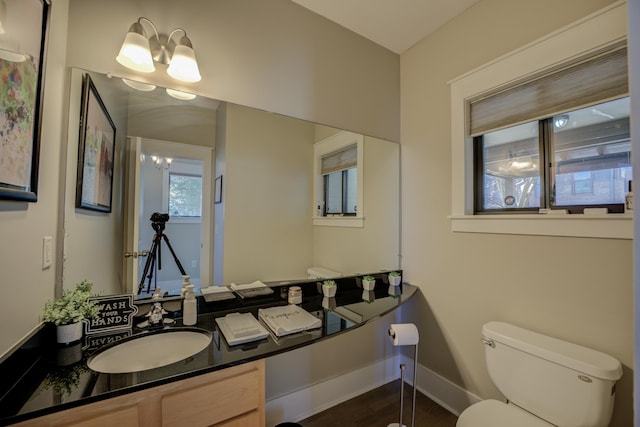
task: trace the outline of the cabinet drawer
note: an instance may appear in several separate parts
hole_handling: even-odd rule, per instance
[[[102,415],[92,417],[92,418],[72,423],[67,425],[69,427],[107,427],[120,426],[135,427],[139,426],[139,413],[137,405],[132,407],[124,408],[110,411]]]
[[[207,384],[162,396],[162,426],[188,426],[192,427],[205,426],[210,426],[256,410],[261,406],[260,400],[262,395],[260,387],[261,383],[261,372],[257,368]]]
[[[240,416],[231,420],[227,421],[217,424],[212,427],[254,427],[263,425],[261,422],[261,417],[259,411],[253,411],[253,412]]]

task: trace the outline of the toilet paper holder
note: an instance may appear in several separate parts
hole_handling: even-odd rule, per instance
[[[414,355],[413,390],[412,404],[411,427],[415,427],[415,418],[417,383],[417,366],[418,350],[419,334],[417,328],[414,324],[392,324],[388,330],[388,334],[391,338],[394,346],[403,346],[412,345],[414,348]],[[399,423],[393,423],[388,425],[388,427],[404,427],[406,426],[402,423],[403,411],[404,374],[405,365],[401,363],[400,366],[401,371],[400,410],[400,416]]]

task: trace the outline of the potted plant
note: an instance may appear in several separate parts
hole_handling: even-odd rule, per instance
[[[362,279],[363,287],[364,290],[369,291],[373,290],[375,287],[375,279],[373,276],[369,275],[365,275]]]
[[[362,295],[362,300],[368,303],[373,303],[371,302],[375,301],[375,293],[376,292],[372,291],[363,290]]]
[[[324,280],[322,286],[322,288],[324,296],[330,298],[335,296],[337,288],[336,282],[333,280]]]
[[[43,383],[44,390],[51,388],[57,394],[61,396],[69,395],[73,392],[78,389],[82,375],[91,371],[84,362],[79,362],[71,365],[59,367],[47,373]]]
[[[400,285],[401,281],[401,275],[398,271],[393,271],[388,274],[389,284],[392,286],[396,286]]]
[[[90,319],[96,317],[99,312],[99,308],[94,301],[89,301],[93,282],[85,280],[76,285],[75,289],[64,290],[61,297],[53,301],[48,301],[45,305],[43,320],[56,325],[57,342],[66,344],[80,340],[83,332],[82,323],[83,319]]]

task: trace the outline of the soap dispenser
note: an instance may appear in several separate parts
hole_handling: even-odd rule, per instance
[[[197,324],[197,303],[194,292],[195,286],[191,284],[186,287],[185,298],[183,304],[183,325],[190,326]]]
[[[183,296],[184,297],[187,291],[187,287],[190,285],[191,285],[190,279],[190,275],[182,275],[183,283],[182,281],[181,292],[181,296]]]

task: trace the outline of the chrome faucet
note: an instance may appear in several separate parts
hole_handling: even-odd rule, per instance
[[[147,320],[149,326],[155,326],[173,323],[173,319],[165,319],[164,316],[168,312],[163,308],[162,303],[164,300],[161,288],[157,288],[152,296],[151,300],[153,304],[151,309],[147,315],[148,319]]]
[[[161,302],[154,302],[153,306],[148,315],[148,321],[150,325],[154,325],[163,324],[164,314],[168,313],[162,307]]]

